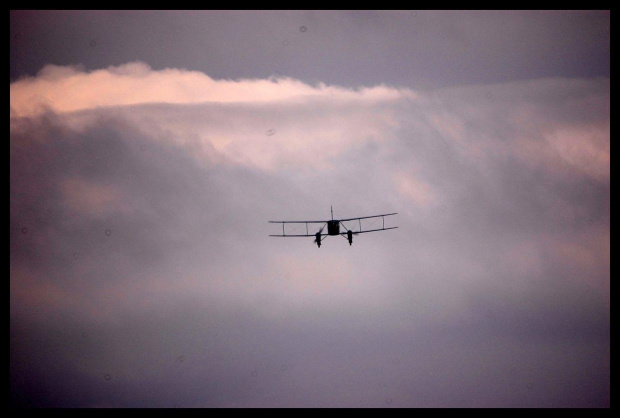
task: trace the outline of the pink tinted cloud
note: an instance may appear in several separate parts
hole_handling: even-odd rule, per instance
[[[392,131],[397,128],[399,118],[393,106],[404,100],[414,100],[418,95],[411,90],[380,86],[350,89],[320,84],[314,86],[289,78],[230,80],[215,80],[200,72],[172,69],[156,71],[142,63],[129,63],[122,66],[87,72],[74,67],[46,66],[36,77],[24,78],[10,85],[10,106],[12,119],[21,116],[33,116],[49,110],[58,113],[71,113],[67,119],[73,129],[82,129],[95,122],[86,111],[106,108],[109,113],[123,118],[158,138],[182,147],[190,147],[196,157],[212,162],[216,153],[235,163],[267,170],[308,167],[325,169],[330,167],[329,161],[354,146],[368,141],[382,142],[394,138]],[[135,106],[156,103],[172,106],[159,113],[157,109]],[[205,105],[205,111],[187,109],[173,105]],[[220,117],[212,117],[214,104],[219,105]]]
[[[432,187],[418,176],[411,173],[402,172],[394,173],[394,179],[397,190],[411,202],[418,207],[429,207],[434,206],[437,202],[437,196],[438,192]]]
[[[121,211],[122,212],[130,211],[130,208],[123,204],[122,194],[118,187],[111,185],[103,185],[81,178],[70,178],[63,181],[60,185],[66,207],[70,210],[79,213],[83,213],[97,218],[101,218],[108,214]]]
[[[392,100],[404,97],[416,97],[411,90],[400,90],[382,86],[353,90],[322,84],[311,86],[297,80],[285,78],[230,80],[216,80],[201,72],[176,69],[152,70],[146,63],[134,62],[115,67],[88,72],[81,71],[79,67],[46,66],[34,77],[20,79],[10,85],[10,102],[11,114],[15,116],[26,116],[39,114],[47,108],[57,112],[70,112],[101,107],[122,106],[150,103],[164,103],[185,104],[210,102],[225,103],[263,103],[289,101],[301,101],[313,97],[322,97],[330,100],[379,101]]]
[[[443,89],[431,93],[426,101],[428,122],[442,137],[450,141],[456,150],[466,159],[483,167],[508,158],[517,158],[530,167],[536,167],[555,172],[575,171],[584,176],[600,181],[608,180],[610,172],[610,146],[609,79],[541,79],[484,86],[471,86]]]

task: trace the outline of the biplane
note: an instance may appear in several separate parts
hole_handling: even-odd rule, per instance
[[[331,209],[331,220],[311,221],[269,221],[269,223],[282,223],[282,234],[268,235],[275,237],[315,237],[314,243],[320,248],[322,240],[322,237],[339,235],[345,237],[352,246],[353,235],[364,233],[395,229],[398,227],[385,227],[385,217],[395,215],[398,213],[392,213],[369,216],[343,219],[333,219],[333,206]],[[367,220],[373,218],[377,218],[370,227],[376,223],[378,218],[382,218],[381,223],[381,228],[369,229],[362,229],[362,220]],[[290,232],[294,232],[305,224],[305,234],[286,233],[285,224],[299,224]],[[310,233],[309,224],[313,225],[318,224],[322,224],[317,233]],[[357,221],[356,225],[351,228],[344,223],[350,223]],[[327,233],[322,232],[327,225]],[[341,226],[343,227],[345,232],[341,232]],[[360,230],[353,230],[357,227]]]

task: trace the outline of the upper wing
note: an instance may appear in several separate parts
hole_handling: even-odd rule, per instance
[[[316,234],[271,234],[268,236],[275,237],[316,237]],[[327,236],[330,234],[322,233],[321,232],[321,236]]]
[[[322,221],[267,221],[270,223],[297,223],[301,224],[316,223],[326,223],[329,221],[324,220]],[[357,219],[356,217],[355,219]]]
[[[339,219],[339,221],[348,221],[366,219],[372,218],[383,217],[392,215],[396,215],[398,213],[391,213],[387,214],[375,215],[372,216],[360,217],[344,219]]]

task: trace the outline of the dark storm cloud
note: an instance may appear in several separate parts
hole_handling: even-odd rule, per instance
[[[322,82],[353,87],[382,83],[420,88],[513,81],[545,77],[609,77],[610,20],[608,11],[426,11],[358,11],[87,11],[12,11],[10,18],[10,74],[13,81],[25,74],[33,75],[46,64],[67,65],[83,64],[87,70],[139,60],[148,63],[155,69],[171,67],[202,71],[216,78],[243,78],[285,75],[313,83]]]

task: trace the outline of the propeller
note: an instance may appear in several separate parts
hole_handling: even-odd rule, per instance
[[[320,234],[321,234],[325,226],[325,223],[318,232]],[[317,240],[315,236],[314,244],[315,243],[317,243]]]

